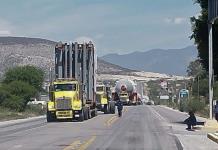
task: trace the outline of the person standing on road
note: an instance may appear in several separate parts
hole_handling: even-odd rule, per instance
[[[116,102],[116,104],[118,112],[118,116],[121,117],[122,115],[123,105],[122,100],[121,102],[118,94],[119,93],[115,93],[115,98],[114,99]]]
[[[214,109],[215,117],[215,118],[217,121],[218,123],[218,101],[216,101],[216,104]]]

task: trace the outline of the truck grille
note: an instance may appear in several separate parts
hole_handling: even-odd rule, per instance
[[[71,99],[69,98],[59,98],[57,99],[56,100],[56,109],[61,110],[71,109]]]

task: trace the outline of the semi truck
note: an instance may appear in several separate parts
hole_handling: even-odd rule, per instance
[[[47,121],[49,122],[57,120],[68,119],[77,120],[81,121],[89,119],[97,115],[96,100],[96,58],[94,46],[91,42],[87,43],[80,44],[76,42],[74,43],[58,43],[55,47],[55,78],[51,81],[50,85],[49,94],[50,99],[47,104]]]
[[[117,80],[115,87],[115,92],[118,93],[119,96],[121,101],[125,104],[128,105],[134,105],[139,104],[139,99],[137,94],[136,85],[132,80],[122,79],[118,81]]]
[[[111,93],[110,86],[108,85],[104,85],[103,83],[99,82],[98,84],[97,82],[96,89],[96,101],[98,110],[104,112],[105,114],[109,113],[114,114],[115,112],[115,103],[111,98]]]

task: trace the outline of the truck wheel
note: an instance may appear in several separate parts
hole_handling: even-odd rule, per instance
[[[91,113],[91,117],[95,117],[95,110],[92,110]]]
[[[105,104],[103,110],[105,115],[106,114],[108,113],[108,106],[109,105]]]
[[[88,112],[88,119],[91,119],[92,117],[91,112],[89,107]]]
[[[79,120],[80,122],[84,121],[84,111],[82,110],[80,114]]]
[[[56,120],[52,117],[52,116],[51,112],[47,112],[46,119],[47,117],[47,122],[52,122]]]
[[[94,110],[94,115],[97,116],[98,114],[97,109]]]
[[[84,120],[88,120],[88,109],[86,107],[84,110]]]

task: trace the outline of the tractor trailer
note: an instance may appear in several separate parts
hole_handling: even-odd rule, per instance
[[[115,87],[115,92],[118,93],[119,96],[121,101],[125,104],[128,105],[134,105],[139,104],[138,99],[136,88],[136,84],[131,80],[123,79],[118,81],[117,80]]]
[[[73,43],[58,43],[55,48],[55,79],[51,82],[49,94],[50,99],[47,104],[47,121],[49,122],[57,120],[66,119],[72,119],[72,120],[76,119],[80,121],[86,120],[97,115],[96,100],[96,59],[94,46],[91,42],[89,43],[78,44],[77,42]]]
[[[103,83],[99,82],[98,84],[97,82],[96,89],[96,101],[97,107],[99,111],[103,111],[105,114],[109,113],[114,114],[115,112],[115,101],[112,100],[110,96],[111,92],[110,87],[109,85],[104,85]]]

